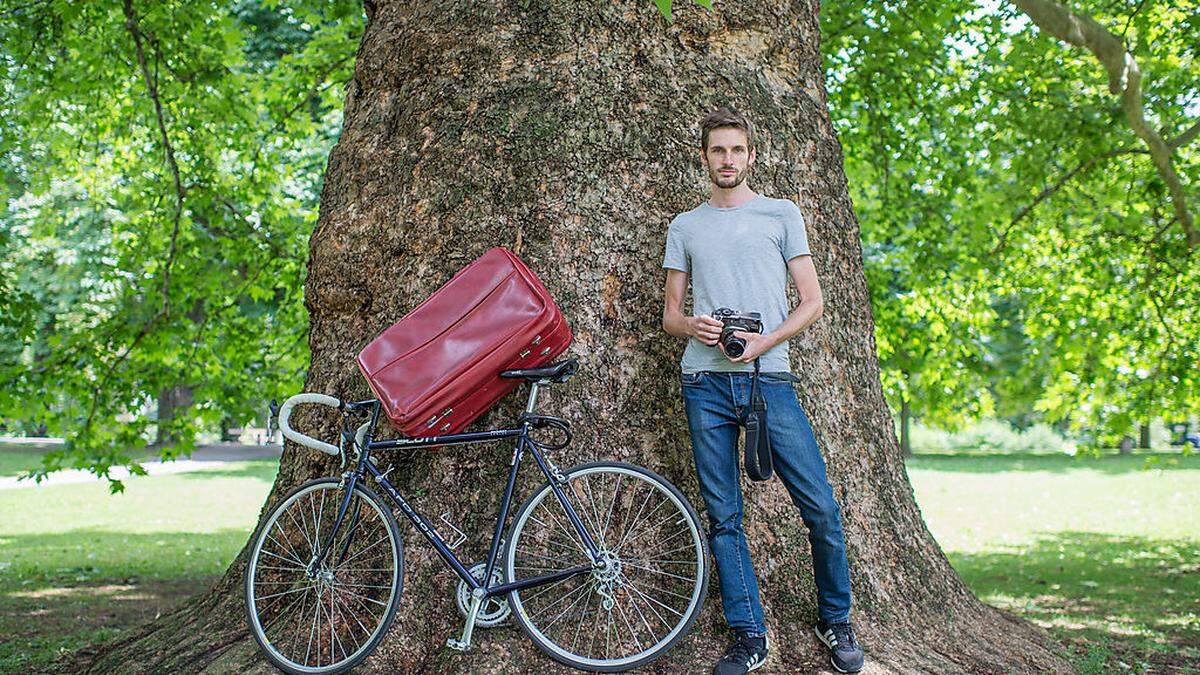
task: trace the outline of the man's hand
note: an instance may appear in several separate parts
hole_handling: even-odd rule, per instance
[[[693,316],[686,319],[689,335],[710,346],[715,346],[718,342],[719,337],[723,327],[723,323],[708,315]]]
[[[737,358],[733,358],[726,354],[726,358],[735,363],[752,363],[757,358],[770,349],[775,346],[773,340],[766,335],[741,331],[734,331],[733,336],[745,340],[746,344],[745,350],[741,356]]]

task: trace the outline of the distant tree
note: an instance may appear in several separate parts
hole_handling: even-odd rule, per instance
[[[187,450],[200,427],[215,429],[222,417],[247,419],[263,401],[297,389],[308,360],[302,283],[324,159],[341,123],[340,99],[363,23],[357,2],[135,3],[117,0],[83,3],[48,1],[16,4],[0,14],[5,105],[1,106],[5,133],[0,139],[0,168],[9,197],[0,207],[0,379],[0,419],[40,421],[70,441],[65,451],[49,454],[44,470],[78,465],[106,475],[110,467],[130,462],[130,451],[149,439],[155,399],[165,403],[157,422],[159,439],[175,441],[171,454]],[[195,402],[175,410],[171,402]]]
[[[1085,25],[1084,10],[1100,17],[1141,73],[1140,104],[1170,151],[1170,179],[1138,130],[1131,89],[1110,90],[1105,69],[1092,51],[1061,45],[1021,10],[1038,2],[984,9],[973,3],[827,3],[822,18],[832,115],[845,149],[849,182],[863,224],[864,256],[875,309],[884,385],[895,409],[905,409],[933,424],[951,426],[992,411],[1023,425],[1041,418],[1104,428],[1107,434],[1129,434],[1134,421],[1196,408],[1200,382],[1194,364],[1200,356],[1200,265],[1172,183],[1182,184],[1185,207],[1199,174],[1200,65],[1188,54],[1200,40],[1196,5],[1150,1],[1124,5],[1076,3],[1075,20]]]

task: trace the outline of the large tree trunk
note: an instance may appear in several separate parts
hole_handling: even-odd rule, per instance
[[[306,288],[312,356],[307,389],[355,399],[370,395],[353,362],[359,349],[480,253],[497,244],[515,249],[547,285],[572,323],[583,371],[568,383],[551,388],[541,407],[573,420],[577,440],[555,458],[562,467],[599,457],[635,461],[667,476],[700,506],[677,377],[682,344],[659,329],[664,274],[660,267],[667,221],[706,197],[699,165],[697,121],[714,104],[732,104],[751,113],[760,130],[760,154],[751,185],[768,195],[796,200],[805,214],[827,305],[823,318],[792,344],[801,400],[813,421],[844,516],[855,598],[854,617],[873,667],[900,672],[995,672],[1067,670],[1044,631],[982,604],[965,588],[922,523],[881,389],[857,223],[848,194],[840,147],[826,109],[815,2],[721,4],[713,14],[679,2],[677,22],[668,26],[648,2],[451,3],[367,2],[368,20],[346,106],[343,133],[329,160]],[[389,637],[364,667],[370,672],[499,672],[558,671],[513,627],[477,631],[475,653],[461,656],[443,645],[462,625],[451,597],[456,581],[412,528],[406,527],[406,593]],[[775,650],[764,672],[816,670],[828,663],[808,629],[816,604],[805,528],[781,483],[746,484],[746,523]],[[244,552],[211,593],[141,632],[102,649],[90,667],[228,671],[264,668],[242,619],[240,588]],[[397,486],[432,518],[446,509],[472,538],[458,551],[473,561],[484,558],[510,449],[491,445],[398,454]],[[653,667],[663,673],[707,670],[728,643],[715,583],[695,633]],[[289,445],[269,503],[308,477],[336,471],[327,458]],[[298,414],[297,427],[332,434],[334,418]],[[503,424],[517,410],[516,395],[482,423]],[[523,496],[539,481],[529,465],[518,488]]]

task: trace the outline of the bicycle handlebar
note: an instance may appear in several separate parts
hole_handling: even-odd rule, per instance
[[[333,445],[300,433],[292,429],[288,423],[292,408],[296,405],[304,403],[318,404],[336,408],[341,408],[341,401],[332,396],[316,393],[302,393],[293,396],[286,400],[279,410],[278,423],[283,436],[297,443],[324,453],[336,456],[340,454],[339,448]]]

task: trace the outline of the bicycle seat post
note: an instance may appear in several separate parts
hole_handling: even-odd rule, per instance
[[[530,382],[531,387],[525,412],[531,414],[532,414],[535,406],[539,391],[540,386],[549,383],[549,380],[535,380]]]

